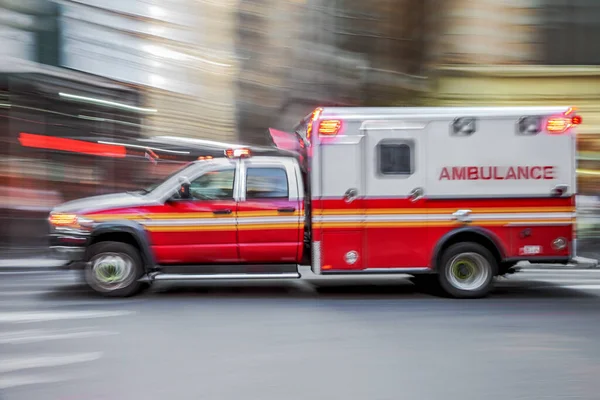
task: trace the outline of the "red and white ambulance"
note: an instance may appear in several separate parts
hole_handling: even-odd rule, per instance
[[[506,273],[518,262],[565,264],[574,262],[576,171],[575,128],[582,120],[570,107],[514,107],[510,108],[319,108],[306,118],[291,136],[273,130],[273,141],[281,148],[254,148],[235,147],[226,151],[226,157],[191,163],[161,183],[145,191],[96,197],[70,202],[54,209],[50,216],[52,246],[70,255],[74,265],[83,269],[91,288],[111,296],[129,296],[155,280],[259,279],[300,278],[299,265],[309,264],[316,275],[410,274],[420,281],[440,286],[450,296],[466,298],[483,297],[491,291],[494,277]]]

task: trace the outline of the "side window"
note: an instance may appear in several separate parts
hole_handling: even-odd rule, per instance
[[[246,197],[248,200],[253,199],[287,199],[289,196],[289,191],[287,175],[286,171],[282,168],[251,168],[253,167],[247,169],[246,184]]]
[[[383,175],[411,175],[414,171],[414,155],[412,143],[408,142],[401,143],[395,142],[397,143],[382,143],[378,145],[378,150],[379,173]]]
[[[193,200],[229,200],[233,198],[235,171],[232,169],[228,170],[214,171],[203,174],[190,183],[190,195]]]

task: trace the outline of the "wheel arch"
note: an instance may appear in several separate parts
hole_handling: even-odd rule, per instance
[[[145,270],[152,269],[156,264],[155,258],[151,248],[150,240],[144,228],[137,222],[124,220],[126,221],[118,221],[101,223],[95,226],[90,236],[86,253],[86,260],[89,260],[89,250],[92,245],[102,242],[109,241],[121,242],[129,244],[136,248],[140,253]]]
[[[492,253],[497,262],[498,269],[506,258],[506,250],[503,245],[501,240],[492,232],[483,228],[477,227],[464,227],[456,229],[445,234],[435,245],[431,261],[432,270],[436,271],[438,270],[442,255],[446,249],[455,244],[460,243],[473,242],[482,245]]]

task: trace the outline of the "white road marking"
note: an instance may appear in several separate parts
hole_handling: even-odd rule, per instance
[[[54,367],[87,362],[95,361],[101,358],[103,353],[101,352],[94,352],[92,353],[83,353],[68,355],[53,355],[12,358],[0,360],[0,373],[6,373],[30,369]]]
[[[15,345],[57,340],[79,339],[103,336],[118,335],[118,332],[110,331],[103,331],[83,329],[78,329],[71,332],[67,331],[32,330],[28,330],[18,331],[0,334],[0,344],[8,344]]]
[[[600,281],[600,280],[580,279],[547,279],[539,277],[536,279],[512,279],[508,281],[513,282],[534,282],[545,283],[566,284],[588,284],[591,282],[596,282]]]
[[[53,268],[60,267],[66,264],[68,262],[64,260],[50,259],[6,259],[4,260],[0,260],[0,267],[9,267],[13,268],[17,267],[25,269],[30,268]]]
[[[25,291],[6,291],[2,290],[4,291],[0,291],[0,297],[24,296],[30,296],[41,295],[51,293],[54,291],[52,290],[47,290]]]
[[[583,285],[568,285],[552,286],[547,288],[556,288],[580,290],[600,290],[600,284],[594,285],[587,285],[581,284]]]
[[[537,274],[543,274],[547,273],[560,274],[575,274],[579,273],[590,274],[598,274],[600,277],[600,269],[555,269],[549,268],[545,269],[537,268],[530,268],[532,269],[520,267],[524,269],[517,274],[530,274],[528,273]]]
[[[50,275],[59,274],[63,272],[62,270],[55,270],[49,271],[51,270],[45,271],[47,270],[28,271],[24,271],[18,270],[20,271],[0,271],[0,275],[14,276],[25,275],[39,275],[37,276],[46,275]]]
[[[59,281],[56,281],[49,281],[27,282],[4,283],[0,284],[0,291],[12,289],[53,289],[72,288],[75,286],[83,287],[81,282],[63,280]]]
[[[56,286],[54,287],[46,287],[45,290],[41,290],[42,288],[35,290],[7,290],[4,288],[0,287],[0,297],[23,296],[27,296],[46,295],[62,291],[70,293],[87,293],[91,291],[81,287],[65,286]]]
[[[37,271],[3,271],[0,268],[0,275],[6,275],[8,279],[16,280],[21,279],[25,279],[24,277],[29,280],[38,280],[43,279],[50,280],[67,279],[76,277],[82,275],[81,271],[67,271],[59,270],[50,272],[46,271],[41,272]]]
[[[43,376],[29,375],[27,376],[21,376],[7,377],[9,376],[0,377],[0,390],[18,387],[22,386],[26,386],[40,384],[45,384],[62,382],[74,379],[74,377],[70,377],[50,376]]]
[[[134,314],[130,311],[71,311],[69,312],[6,312],[0,313],[0,323],[27,323],[62,320],[83,319],[100,318],[115,317]]]

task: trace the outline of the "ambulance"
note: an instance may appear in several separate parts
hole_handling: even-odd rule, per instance
[[[314,274],[324,276],[390,274],[412,275],[416,283],[440,289],[448,296],[458,298],[481,298],[492,292],[495,277],[511,272],[518,263],[575,265],[576,128],[582,120],[572,107],[547,107],[451,108],[317,108],[291,133],[271,130],[273,146],[264,148],[232,146],[222,157],[190,163],[153,188],[136,192],[99,196],[65,203],[50,212],[51,246],[70,257],[70,267],[82,269],[91,288],[106,296],[132,296],[155,281],[253,279],[299,279],[302,265],[309,265]]]

